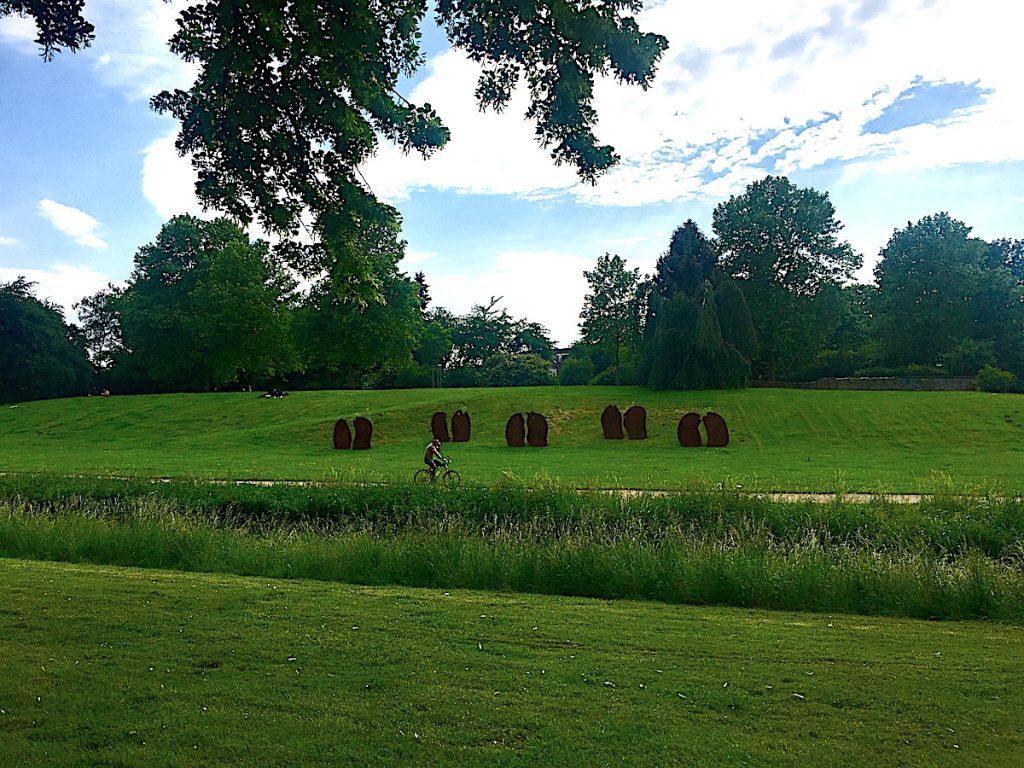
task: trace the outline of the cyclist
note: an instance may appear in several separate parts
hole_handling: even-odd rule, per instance
[[[429,468],[432,482],[435,478],[437,469],[443,465],[445,459],[440,451],[440,440],[435,438],[426,447],[423,461]]]

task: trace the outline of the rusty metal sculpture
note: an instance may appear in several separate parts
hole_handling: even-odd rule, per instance
[[[722,416],[715,412],[708,412],[703,418],[703,422],[707,435],[707,447],[724,447],[728,446],[729,440],[729,432],[725,422]]]
[[[431,421],[431,429],[433,437],[443,443],[450,441],[448,430],[447,413],[439,411],[433,414]]]
[[[646,421],[647,415],[646,410],[641,406],[635,405],[628,408],[624,415],[624,426],[630,440],[638,440],[647,439],[647,432]]]
[[[532,447],[546,447],[548,444],[547,438],[548,432],[548,424],[546,418],[542,415],[532,411],[527,414],[527,443]]]
[[[337,421],[334,427],[333,434],[333,445],[335,449],[342,450],[350,449],[352,440],[350,429],[346,420],[343,418]]]
[[[677,429],[677,435],[680,445],[684,447],[702,447],[702,439],[699,427],[701,423],[701,416],[694,412],[688,412],[680,420]]]
[[[353,450],[367,450],[371,448],[371,441],[373,429],[372,423],[366,418],[361,416],[355,418],[354,422],[355,432],[355,436],[352,446]]]
[[[452,442],[469,442],[471,433],[471,424],[469,414],[460,409],[455,412],[452,417]]]
[[[604,439],[623,439],[622,414],[616,405],[608,405],[601,415],[601,422]]]
[[[505,435],[508,446],[513,447],[524,447],[525,443],[525,425],[522,413],[515,413],[508,419],[505,430]]]

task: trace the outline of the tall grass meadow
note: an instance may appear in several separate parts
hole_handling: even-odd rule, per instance
[[[507,477],[492,487],[448,490],[411,486],[255,485],[12,476],[0,478],[0,556],[381,585],[476,589],[701,604],[949,619],[978,618],[1024,623],[1024,503],[1015,498],[962,493],[949,489],[915,505],[885,501],[779,502],[709,485],[674,494],[580,492],[543,478],[526,483]]]

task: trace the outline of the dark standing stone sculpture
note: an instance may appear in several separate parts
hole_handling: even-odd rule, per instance
[[[624,426],[630,440],[638,440],[647,439],[647,433],[646,420],[647,416],[646,411],[642,406],[635,405],[628,408],[624,415]]]
[[[523,415],[520,413],[515,413],[508,419],[505,430],[506,443],[511,447],[524,447],[525,443],[525,427]]]
[[[548,425],[545,417],[538,413],[530,411],[527,416],[527,424],[528,428],[527,439],[528,444],[532,447],[544,447],[548,445],[547,437],[548,431]]]
[[[447,416],[445,412],[438,411],[433,414],[431,421],[431,429],[433,437],[443,443],[450,440],[448,431]]]
[[[677,434],[680,445],[684,447],[702,447],[702,439],[699,428],[701,423],[701,416],[694,412],[688,412],[680,419],[677,430]]]
[[[352,446],[353,450],[367,450],[371,448],[371,441],[373,429],[372,424],[369,419],[361,416],[355,418],[354,422],[355,432],[355,437]]]
[[[471,424],[469,414],[460,409],[455,412],[452,417],[452,442],[469,442],[471,431]]]
[[[604,439],[623,439],[622,414],[616,405],[608,405],[601,415],[601,422]]]
[[[722,416],[715,412],[708,412],[703,418],[703,422],[707,435],[707,447],[726,447],[729,442],[729,432],[725,422]]]
[[[333,434],[333,444],[335,449],[346,450],[350,448],[352,440],[350,430],[347,421],[342,418],[337,421],[334,427]]]

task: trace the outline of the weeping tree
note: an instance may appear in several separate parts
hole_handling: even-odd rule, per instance
[[[742,292],[736,284],[717,269],[713,247],[691,219],[674,232],[668,251],[659,259],[656,272],[650,283],[647,319],[645,326],[645,372],[647,385],[653,389],[686,389],[740,387],[749,383],[751,360],[757,353],[757,339],[750,313]]]

